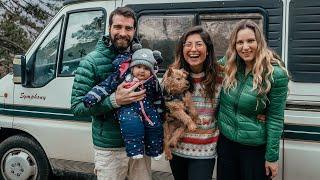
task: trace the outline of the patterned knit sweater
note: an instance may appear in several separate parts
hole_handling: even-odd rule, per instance
[[[215,97],[214,101],[208,98],[204,98],[203,85],[202,81],[204,80],[205,73],[204,72],[197,74],[191,74],[192,79],[194,84],[194,91],[192,95],[192,99],[197,111],[199,116],[200,122],[197,122],[197,129],[194,131],[185,133],[181,138],[177,145],[177,147],[172,149],[172,153],[178,156],[187,158],[202,159],[210,159],[216,157],[216,146],[219,134],[219,132],[216,121],[215,116],[216,111],[215,111],[219,101],[219,95],[221,87],[222,77],[219,72],[216,81],[216,88]]]

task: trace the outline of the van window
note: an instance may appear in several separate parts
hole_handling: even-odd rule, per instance
[[[160,66],[159,72],[160,74],[164,73],[169,64],[173,63],[174,57],[174,51],[178,40],[181,36],[187,29],[195,24],[194,19],[195,21],[195,15],[191,14],[192,15],[149,15],[141,16],[138,21],[138,36],[141,42],[143,47],[149,48],[154,50],[158,50],[163,54],[164,62]]]
[[[291,0],[289,7],[289,27],[288,50],[288,69],[290,73],[292,81],[301,82],[320,83],[320,17],[319,0],[313,0],[303,1]]]
[[[63,51],[62,65],[59,69],[59,74],[64,76],[73,75],[78,66],[80,61],[90,52],[94,49],[97,42],[100,37],[104,34],[105,20],[105,15],[104,11],[100,10],[96,10],[92,11],[88,11],[71,13],[67,16],[67,26]]]
[[[249,19],[255,21],[263,30],[263,17],[261,14],[257,13],[213,13],[211,14],[203,14],[199,15],[201,24],[210,34],[214,42],[215,53],[218,58],[220,58],[224,56],[228,46],[230,35],[236,24],[238,22],[243,19]]]
[[[174,15],[170,14],[164,15],[140,15],[138,22],[138,35],[141,41],[143,47],[154,49],[161,51],[164,58],[164,63],[161,64],[159,74],[161,76],[168,66],[173,62],[174,58],[174,53],[178,40],[185,31],[190,27],[196,25],[200,25],[204,27],[210,34],[213,39],[216,55],[219,59],[220,58],[225,55],[225,51],[226,52],[230,34],[237,22],[243,19],[250,19],[256,22],[263,30],[264,20],[263,16],[259,13],[215,13],[217,12],[209,13],[197,13],[186,15]]]
[[[41,44],[37,50],[35,55],[34,72],[33,77],[33,81],[32,83],[34,87],[38,87],[43,86],[49,82],[49,81],[55,77],[56,63],[57,56],[58,52],[59,41],[62,22],[62,18],[54,27]]]

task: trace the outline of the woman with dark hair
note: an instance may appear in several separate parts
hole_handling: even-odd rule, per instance
[[[273,178],[277,175],[279,154],[279,142],[283,130],[284,116],[284,111],[288,88],[288,72],[284,67],[278,55],[268,47],[263,34],[259,26],[254,22],[250,20],[242,20],[236,26],[231,35],[228,49],[225,58],[223,89],[220,95],[220,107],[218,115],[218,124],[220,132],[218,147],[218,155],[217,180],[258,180],[267,179],[269,175]],[[262,121],[257,118],[259,114],[266,114],[266,120]]]
[[[215,110],[218,103],[218,99],[222,77],[221,75],[222,71],[217,64],[212,40],[208,32],[207,32],[200,26],[195,26],[186,31],[180,39],[175,54],[175,60],[171,67],[178,69],[184,68],[189,73],[188,78],[190,85],[189,91],[192,93],[192,99],[199,117],[196,130],[191,132],[187,131],[181,138],[176,147],[172,149],[173,158],[170,160],[170,164],[175,180],[211,180],[215,163],[216,151],[216,145],[219,133],[216,123],[215,116]]]

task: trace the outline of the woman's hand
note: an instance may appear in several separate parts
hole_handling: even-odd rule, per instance
[[[271,162],[265,161],[265,163],[266,175],[268,176],[270,172],[272,174],[270,174],[271,176],[269,177],[273,178],[277,176],[278,172],[278,164],[277,160],[276,162]]]
[[[266,122],[266,115],[262,114],[258,114],[256,118],[260,121],[262,122]]]
[[[123,82],[117,87],[117,89],[115,94],[116,102],[119,106],[129,104],[133,102],[140,101],[141,99],[142,101],[145,96],[145,89],[137,92],[133,91],[140,85],[142,84],[138,83],[137,83],[132,86],[128,88],[125,87],[127,83]]]

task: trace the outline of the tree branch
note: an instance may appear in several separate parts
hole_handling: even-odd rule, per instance
[[[23,51],[23,52],[27,51],[25,49],[16,43],[10,40],[2,38],[1,36],[0,39],[0,46],[5,47],[11,48],[10,47],[10,45],[18,49]],[[9,46],[7,45],[5,44],[9,44]]]
[[[9,10],[7,6],[2,2],[0,2],[0,4],[5,10],[5,12],[7,12],[12,15],[15,14],[10,10]]]

